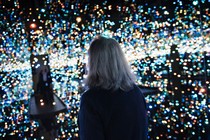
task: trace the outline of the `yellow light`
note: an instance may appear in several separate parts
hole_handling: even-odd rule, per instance
[[[77,17],[76,20],[78,23],[82,21],[81,17]]]

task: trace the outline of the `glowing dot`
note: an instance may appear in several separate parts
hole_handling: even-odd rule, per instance
[[[78,23],[82,21],[81,17],[77,17],[76,20]]]
[[[34,29],[38,26],[34,23],[31,23],[30,26],[31,29]]]
[[[205,88],[201,88],[200,91],[202,93],[206,92]]]

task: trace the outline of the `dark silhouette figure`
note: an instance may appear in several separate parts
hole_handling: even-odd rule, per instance
[[[131,71],[118,42],[112,38],[108,38],[101,36],[97,36],[92,42],[88,51],[89,55],[88,64],[89,69],[88,74],[86,81],[86,84],[88,88],[82,95],[79,113],[79,128],[80,140],[143,140],[147,139],[148,124],[147,123],[147,112],[145,99],[143,94],[139,88],[135,83],[135,78]]]
[[[49,70],[46,67],[40,71],[39,76],[39,80],[37,86],[37,92],[38,94],[43,96],[43,98],[44,102],[49,103],[53,101],[52,83],[52,81]]]

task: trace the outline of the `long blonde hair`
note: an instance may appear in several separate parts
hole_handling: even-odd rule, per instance
[[[121,89],[125,91],[126,91],[130,90],[133,86],[135,82],[135,77],[130,68],[123,52],[119,44],[116,40],[112,38],[108,38],[101,36],[97,36],[91,43],[88,52],[89,57],[88,60],[88,68],[89,68],[87,77],[86,81],[86,85],[91,88],[92,87],[100,87],[104,89],[110,89],[115,90],[120,88]]]

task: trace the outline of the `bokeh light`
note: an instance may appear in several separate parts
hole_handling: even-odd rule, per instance
[[[35,29],[37,27],[36,23],[31,23],[30,26],[31,29]]]
[[[137,76],[137,83],[142,86],[149,87],[158,87],[161,91],[157,94],[146,95],[146,99],[148,110],[148,116],[149,128],[148,139],[180,139],[184,140],[191,139],[201,140],[206,139],[209,125],[208,115],[209,111],[209,92],[210,88],[209,84],[210,70],[210,36],[209,29],[210,21],[209,0],[175,0],[171,1],[167,0],[151,0],[139,1],[135,0],[103,1],[97,1],[79,0],[75,1],[47,0],[36,3],[32,0],[25,4],[24,1],[14,0],[0,1],[0,95],[0,139],[19,138],[44,139],[44,135],[40,134],[41,128],[39,121],[31,120],[28,113],[28,105],[30,98],[33,93],[30,60],[31,54],[38,55],[45,54],[49,54],[51,72],[54,93],[63,100],[69,110],[56,116],[57,123],[60,127],[57,130],[57,139],[78,139],[78,126],[77,117],[79,108],[80,96],[85,87],[83,81],[86,76],[87,51],[90,42],[96,35],[101,34],[115,38],[120,44],[131,66],[132,70]],[[177,46],[172,50],[173,44]]]

